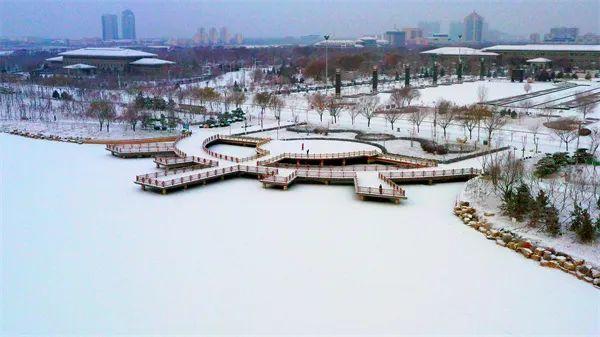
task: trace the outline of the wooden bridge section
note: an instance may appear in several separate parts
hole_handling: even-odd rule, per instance
[[[183,157],[155,157],[154,160],[157,168],[172,169],[186,167],[195,167],[199,168],[204,167],[214,167],[218,166],[218,161],[214,161],[212,160],[194,156],[185,156]]]
[[[139,158],[161,156],[175,156],[177,153],[174,142],[160,142],[158,143],[125,144],[110,144],[106,145],[106,150],[110,152],[113,155],[122,158]]]
[[[360,151],[336,153],[315,154],[293,153],[283,153],[272,157],[262,161],[257,161],[257,165],[261,166],[294,167],[299,168],[303,166],[317,166],[321,167],[333,165],[345,166],[348,165],[369,165],[373,163],[383,163],[401,168],[421,168],[437,166],[436,161],[405,156],[386,154],[382,154],[375,150],[369,151]]]
[[[253,160],[269,154],[269,151],[261,148],[260,146],[270,141],[270,138],[263,138],[244,136],[227,136],[216,134],[205,139],[202,144],[204,152],[215,158],[239,163]],[[256,154],[254,155],[242,158],[218,153],[209,149],[210,146],[217,144],[227,144],[241,146],[256,147]]]

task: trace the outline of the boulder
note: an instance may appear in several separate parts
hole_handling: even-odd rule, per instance
[[[567,259],[565,256],[556,256],[555,259],[558,263],[562,265],[564,263],[568,260]]]
[[[574,264],[570,262],[564,262],[563,264],[562,262],[562,267],[567,270],[570,271],[574,271],[576,267],[575,264]]]
[[[594,285],[599,286],[600,286],[600,278],[594,278],[593,283]]]
[[[488,212],[484,212],[484,216],[489,217],[491,217],[495,215],[495,213]]]
[[[552,253],[548,250],[544,250],[543,254],[542,255],[545,260],[552,260]]]
[[[530,256],[530,258],[536,261],[540,261],[541,260],[541,256],[536,254],[534,254]]]
[[[574,259],[573,263],[577,266],[583,265],[585,262],[585,260],[581,259]]]
[[[519,251],[523,256],[524,254],[524,256],[529,258],[532,254],[532,250],[531,250],[527,248],[520,248]]]
[[[506,242],[501,239],[497,239],[496,242],[499,245],[503,247],[506,247]]]
[[[520,241],[519,243],[519,247],[522,248],[533,249],[533,244],[532,246],[531,242],[527,241]]]
[[[582,273],[582,274],[587,276],[591,274],[591,268],[589,266],[585,265],[577,265],[576,267],[576,271]]]
[[[506,233],[502,235],[502,240],[506,242],[508,242],[512,241],[513,238],[511,234]]]
[[[592,278],[600,278],[600,270],[596,269],[591,269],[591,272],[590,273]]]

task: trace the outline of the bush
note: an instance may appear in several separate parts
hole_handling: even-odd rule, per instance
[[[447,148],[443,145],[434,143],[433,141],[425,140],[420,142],[421,147],[425,152],[434,154],[443,155],[447,154],[448,152]]]
[[[586,72],[585,79],[587,80],[591,80],[592,78],[591,74],[588,72],[587,74]]]
[[[575,231],[576,234],[580,241],[585,242],[590,242],[595,240],[596,232],[596,228],[594,224],[591,219],[590,215],[587,209],[583,209],[578,205],[576,204],[572,215],[571,230]]]
[[[594,156],[586,151],[588,150],[584,148],[580,148],[579,150],[578,148],[574,154],[573,159],[575,163],[580,164],[588,163],[594,160]]]

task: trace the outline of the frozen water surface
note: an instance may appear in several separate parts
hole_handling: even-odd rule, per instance
[[[427,334],[598,335],[600,291],[566,273],[541,267],[507,249],[500,248],[460,222],[450,212],[463,183],[428,186],[406,185],[408,199],[399,204],[357,201],[350,186],[293,185],[289,191],[262,189],[257,181],[239,178],[167,195],[144,192],[132,183],[133,175],[154,170],[151,160],[124,160],[111,157],[101,146],[81,146],[0,135],[2,259],[1,324],[3,335],[30,334],[46,335],[183,334]]]

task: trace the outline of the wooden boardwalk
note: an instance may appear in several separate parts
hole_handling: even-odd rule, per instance
[[[269,154],[269,151],[261,148],[260,146],[270,141],[270,138],[263,138],[244,136],[227,136],[216,134],[205,139],[202,144],[204,152],[215,158],[230,161],[237,163],[245,162],[253,160]],[[254,155],[242,158],[234,156],[226,155],[215,152],[209,149],[209,146],[217,144],[228,144],[242,146],[256,147],[256,154]]]
[[[176,149],[173,142],[165,142],[163,143],[152,143],[130,144],[110,144],[106,145],[106,150],[112,153],[112,155],[122,158],[138,158],[160,156],[173,156],[177,155]]]
[[[322,167],[326,165],[338,165],[343,166],[353,164],[359,162],[363,162],[367,165],[378,162],[385,163],[402,168],[421,168],[437,166],[437,162],[432,160],[422,159],[405,156],[388,154],[382,154],[375,150],[369,151],[361,151],[334,153],[316,154],[292,153],[283,153],[272,157],[262,161],[257,161],[257,165],[262,166],[282,166],[289,167],[295,164],[297,168],[304,166],[317,165]]]
[[[397,184],[421,182],[427,183],[466,180],[480,174],[480,170],[471,168],[465,169],[450,169],[430,168],[438,163],[434,161],[404,156],[381,154],[377,150],[319,154],[285,153],[257,162],[255,166],[251,161],[261,155],[259,146],[271,140],[266,138],[212,135],[203,140],[202,145],[204,152],[224,161],[220,161],[194,156],[189,156],[184,152],[176,148],[177,142],[185,137],[181,137],[175,142],[107,145],[107,150],[114,155],[122,158],[143,157],[155,157],[154,162],[161,171],[135,176],[135,183],[141,186],[143,190],[149,190],[165,194],[170,191],[206,184],[212,181],[218,181],[230,176],[250,176],[256,178],[266,187],[280,187],[286,190],[292,184],[298,182],[317,182],[327,184],[353,184],[356,195],[363,199],[388,199],[397,203],[406,198],[406,192]],[[207,146],[216,142],[257,147],[257,156],[240,158],[218,154],[209,150]],[[324,163],[338,163],[342,166],[324,166]],[[355,164],[356,159],[364,161],[368,164]],[[381,161],[388,165],[373,164]],[[293,164],[282,162],[286,160]]]
[[[218,161],[215,161],[195,156],[186,156],[182,157],[155,157],[154,161],[157,167],[157,168],[172,169],[177,168],[194,166],[199,167],[213,167],[218,166]]]

